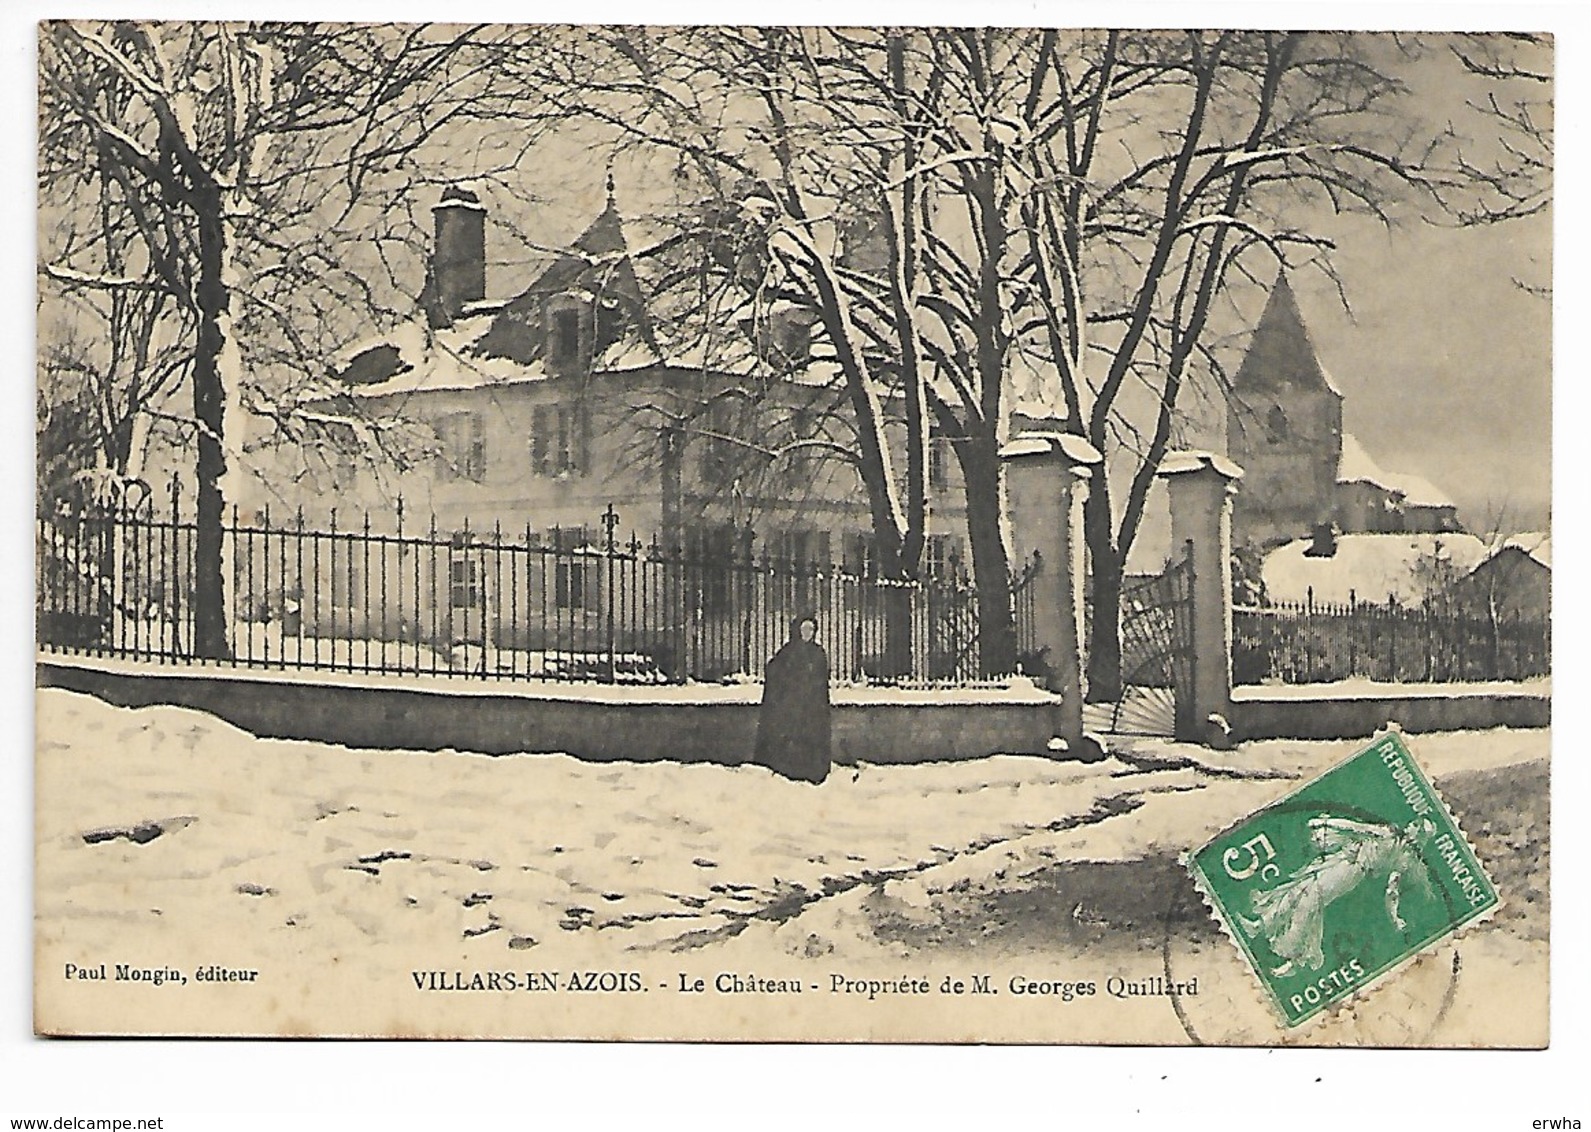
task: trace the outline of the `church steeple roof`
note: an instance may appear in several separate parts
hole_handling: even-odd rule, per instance
[[[1340,393],[1320,362],[1290,285],[1283,271],[1278,276],[1234,382],[1238,389],[1291,387],[1322,388],[1340,397]]]

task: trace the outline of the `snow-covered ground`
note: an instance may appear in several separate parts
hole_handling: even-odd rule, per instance
[[[47,1029],[296,1032],[986,1037],[1114,1041],[1279,1040],[1251,981],[1186,884],[1175,856],[1353,752],[1359,744],[1271,741],[1223,753],[1159,741],[1131,741],[1095,765],[1010,756],[941,765],[839,767],[821,787],[788,782],[754,766],[584,763],[567,757],[371,750],[258,739],[202,713],[176,708],[121,709],[65,690],[41,690],[37,702],[37,968],[41,1018]],[[1436,1032],[1378,1032],[1380,1040],[1531,1042],[1544,1038],[1546,1001],[1546,731],[1414,736],[1414,752],[1445,791],[1503,889],[1509,908],[1464,941],[1464,988]],[[416,991],[416,971],[636,971],[651,997],[548,995],[534,999]],[[937,995],[876,1006],[831,989],[829,979],[885,973],[993,974],[1002,994],[948,1008]],[[1009,978],[1139,978],[1201,975],[1205,990],[1177,1011],[1163,997],[1067,1002],[1012,994]],[[98,985],[65,979],[66,963],[259,969],[258,987]],[[676,978],[752,972],[811,984],[801,1011],[768,996],[714,996],[711,1012],[677,993]],[[1367,1015],[1345,1012],[1304,1034],[1309,1041],[1363,1041]],[[1448,979],[1440,956],[1402,986]]]

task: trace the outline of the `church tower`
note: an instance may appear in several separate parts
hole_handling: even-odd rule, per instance
[[[1335,388],[1319,360],[1285,274],[1281,274],[1275,284],[1233,384],[1227,412],[1227,451],[1245,472],[1233,509],[1233,544],[1266,547],[1310,535],[1318,525],[1333,521],[1336,502],[1336,481],[1342,442],[1342,394]]]

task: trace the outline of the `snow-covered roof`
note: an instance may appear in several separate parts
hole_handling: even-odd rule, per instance
[[[1345,431],[1341,437],[1337,481],[1342,483],[1357,482],[1382,483],[1381,477],[1385,474],[1370,456],[1356,436]]]
[[[1343,395],[1340,388],[1330,372],[1316,356],[1316,363],[1321,379],[1328,391],[1341,397]]]
[[[397,371],[380,381],[350,382],[346,392],[359,398],[382,398],[420,393],[506,387],[539,382],[552,378],[541,358],[523,362],[477,353],[472,345],[492,319],[488,315],[456,322],[453,327],[433,331],[422,322],[407,324],[342,352],[339,370],[356,363],[356,359],[369,351],[383,351],[382,361]],[[706,370],[726,376],[748,376],[759,370],[759,362],[750,351],[736,358],[710,358],[702,345],[666,352],[643,340],[620,339],[592,362],[593,370],[611,375],[660,368],[694,372]],[[836,379],[838,363],[819,359],[788,377],[793,384],[826,387]]]
[[[1099,451],[1082,436],[1070,433],[1034,430],[1021,432],[1000,448],[999,454],[1002,459],[1015,458],[1032,455],[1046,455],[1056,452],[1063,454],[1074,465],[1085,467],[1101,463],[1103,458]]]
[[[1158,472],[1163,476],[1182,474],[1199,471],[1206,467],[1213,468],[1227,478],[1233,480],[1243,478],[1244,471],[1224,455],[1204,450],[1183,450],[1168,453],[1161,462]]]
[[[1412,506],[1439,508],[1456,507],[1454,500],[1430,481],[1417,475],[1405,473],[1388,473],[1390,480],[1386,486],[1403,496],[1405,504]]]
[[[1429,507],[1455,507],[1454,501],[1427,479],[1414,474],[1391,472],[1382,469],[1353,434],[1344,431],[1341,438],[1337,482],[1342,483],[1361,482],[1384,488],[1403,497],[1404,502],[1410,505]]]
[[[1268,597],[1274,601],[1303,602],[1312,594],[1315,602],[1346,603],[1353,597],[1365,602],[1381,602],[1391,596],[1402,602],[1417,602],[1430,595],[1434,586],[1469,572],[1486,557],[1487,547],[1478,537],[1465,533],[1423,534],[1389,534],[1365,533],[1338,536],[1333,557],[1313,557],[1304,553],[1313,547],[1313,539],[1295,540],[1272,551],[1263,562],[1262,577]],[[1450,563],[1450,569],[1436,569],[1438,562]]]
[[[610,374],[662,369],[749,377],[764,369],[749,339],[742,351],[724,351],[722,336],[674,345],[660,342],[630,260],[623,221],[610,194],[607,207],[576,241],[516,297],[471,301],[451,325],[438,328],[427,318],[413,320],[347,347],[333,359],[333,369],[349,395],[366,399],[509,386],[543,381],[555,376],[543,356],[545,328],[541,325],[549,296],[575,295],[598,307],[590,371]],[[832,360],[818,359],[788,378],[798,385],[828,385],[838,370]],[[749,299],[743,308],[730,311],[722,320],[738,325],[740,314],[753,311]]]
[[[506,385],[543,380],[548,375],[539,361],[529,366],[507,359],[478,354],[473,346],[490,327],[494,316],[485,313],[456,321],[452,326],[433,330],[422,320],[412,320],[342,351],[338,359],[338,369],[345,374],[359,366],[361,358],[379,356],[390,375],[378,381],[350,382],[348,393],[361,398],[378,398],[427,391],[454,390]]]
[[[1507,537],[1502,543],[1497,552],[1510,549],[1519,551],[1548,569],[1552,569],[1551,538],[1549,532],[1523,532]]]

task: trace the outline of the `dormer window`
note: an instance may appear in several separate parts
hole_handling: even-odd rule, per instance
[[[549,354],[556,361],[568,364],[578,360],[579,344],[579,310],[571,308],[564,308],[553,311],[552,322],[549,338]]]
[[[561,295],[549,300],[546,312],[545,357],[550,368],[562,371],[582,368],[587,358],[588,307],[579,297],[572,295]]]

